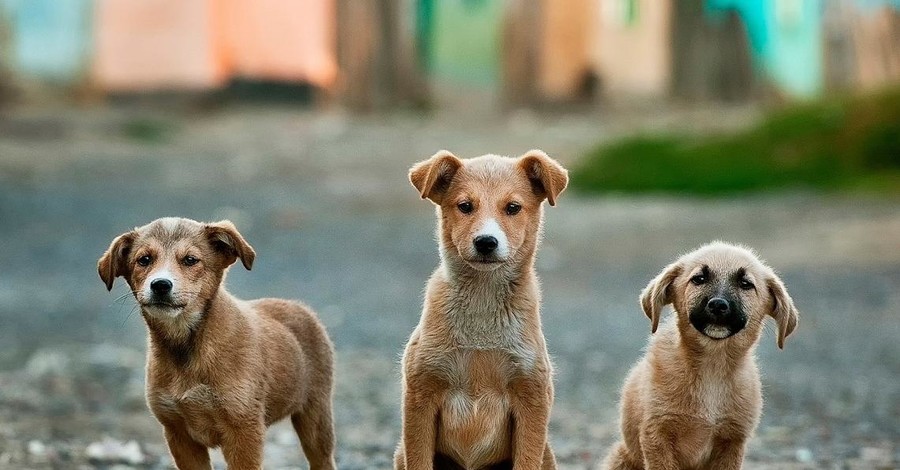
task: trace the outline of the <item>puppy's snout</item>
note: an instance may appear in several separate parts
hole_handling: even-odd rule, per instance
[[[730,312],[730,305],[728,301],[724,299],[716,297],[709,300],[706,307],[707,311],[714,316],[724,316]]]
[[[477,252],[483,255],[488,255],[492,253],[497,249],[498,245],[498,240],[494,236],[486,235],[479,235],[474,239],[473,243]]]
[[[173,286],[172,282],[170,280],[163,278],[159,278],[153,280],[150,284],[150,288],[154,295],[167,295],[171,293]]]

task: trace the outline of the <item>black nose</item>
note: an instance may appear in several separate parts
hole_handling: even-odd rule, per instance
[[[709,300],[706,307],[709,312],[714,315],[719,316],[726,314],[730,311],[730,307],[728,302],[721,298],[714,298]]]
[[[492,236],[486,235],[479,235],[474,240],[474,245],[479,254],[487,255],[493,252],[498,246],[498,242],[496,238]]]
[[[173,286],[171,280],[159,278],[152,281],[150,285],[151,290],[154,294],[161,295],[169,294],[171,291]]]

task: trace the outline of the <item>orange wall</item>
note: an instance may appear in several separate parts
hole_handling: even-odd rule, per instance
[[[595,63],[603,90],[608,94],[621,93],[635,95],[661,95],[667,93],[670,74],[670,21],[671,7],[670,0],[637,0],[637,14],[634,21],[629,23],[624,8],[628,0],[599,0],[599,24],[596,31],[595,48]]]
[[[199,89],[222,86],[232,76],[311,83],[321,87],[332,86],[337,72],[334,31],[335,17],[335,0],[141,0],[96,0],[96,52],[93,67],[94,78],[102,88],[115,91],[130,91],[164,89]]]

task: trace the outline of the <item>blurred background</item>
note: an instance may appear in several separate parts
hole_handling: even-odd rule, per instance
[[[409,166],[445,147],[463,158],[492,153],[514,156],[539,147],[569,167],[572,183],[555,208],[547,208],[545,238],[539,255],[545,335],[556,366],[556,397],[550,435],[562,469],[595,468],[618,434],[616,402],[623,377],[646,343],[650,328],[635,299],[645,284],[674,257],[714,238],[748,244],[780,272],[803,316],[798,330],[778,352],[770,324],[758,348],[766,399],[764,414],[744,467],[752,469],[900,469],[900,0],[0,0],[0,469],[169,468],[171,460],[142,396],[146,328],[122,281],[108,294],[96,273],[96,262],[114,236],[162,216],[233,220],[259,254],[252,273],[235,266],[228,279],[229,290],[242,297],[280,296],[303,299],[318,311],[337,346],[335,408],[340,469],[388,468],[399,431],[399,355],[419,316],[423,284],[437,263],[432,205],[420,199],[405,178]],[[307,468],[292,430],[281,423],[268,432],[265,468]]]

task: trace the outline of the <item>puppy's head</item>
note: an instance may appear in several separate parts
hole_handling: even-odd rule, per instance
[[[545,199],[552,206],[568,183],[567,171],[542,151],[533,150],[517,158],[489,155],[463,160],[446,151],[441,151],[430,158],[413,166],[409,174],[410,181],[423,198],[429,199],[438,206],[442,255],[457,258],[476,270],[489,271],[508,263],[520,262],[530,257],[535,251],[542,219],[542,203]]]
[[[123,234],[114,239],[109,248],[98,261],[98,272],[108,289],[112,289],[115,278],[120,276],[124,278],[145,315],[157,318],[176,318],[183,315],[196,316],[205,310],[207,302],[215,296],[227,268],[239,258],[247,269],[251,268],[256,253],[229,221],[206,224],[183,218],[162,218]]]
[[[778,327],[777,343],[779,348],[783,348],[785,338],[792,333],[798,323],[799,315],[780,278],[751,251],[745,248],[720,242],[714,242],[684,256],[664,269],[643,291],[640,299],[643,310],[652,321],[652,332],[656,331],[661,313],[665,305],[672,303],[678,316],[678,324],[683,337],[698,339],[701,343],[723,341],[750,348],[760,335],[765,315],[774,317]]]

